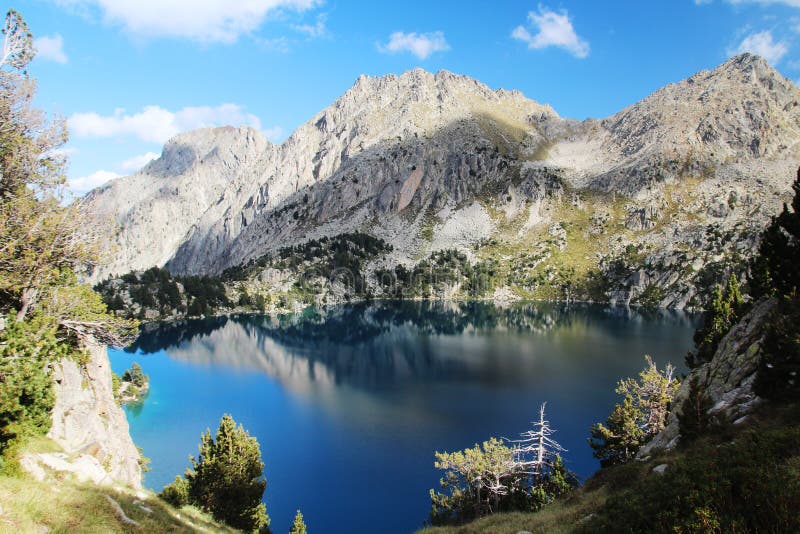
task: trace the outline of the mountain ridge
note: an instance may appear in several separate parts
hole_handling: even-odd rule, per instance
[[[519,247],[536,244],[526,234],[543,225],[563,222],[552,218],[558,199],[618,194],[629,200],[620,224],[636,231],[649,231],[666,223],[667,190],[698,182],[680,194],[699,196],[696,211],[717,211],[724,227],[749,222],[744,212],[722,213],[717,197],[721,187],[755,207],[767,202],[754,218],[763,226],[768,207],[788,191],[788,170],[800,161],[796,143],[800,138],[800,91],[757,56],[746,54],[662,88],[608,118],[579,121],[561,118],[552,107],[527,99],[520,91],[494,90],[469,77],[444,71],[432,74],[421,69],[380,77],[360,76],[340,98],[302,125],[278,146],[253,129],[224,127],[182,134],[168,142],[162,156],[133,176],[118,179],[92,192],[87,199],[96,212],[114,218],[119,231],[110,237],[119,249],[113,264],[95,278],[158,265],[182,274],[218,273],[286,245],[322,235],[365,230],[392,243],[397,250],[387,262],[413,263],[421,252],[451,247],[469,252],[520,218]],[[634,235],[638,244],[659,245],[648,236]],[[425,240],[420,237],[433,224],[433,238]],[[610,243],[607,257],[620,252]]]

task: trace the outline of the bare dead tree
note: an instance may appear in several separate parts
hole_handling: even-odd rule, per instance
[[[555,433],[545,415],[546,402],[540,406],[538,421],[532,422],[533,428],[520,434],[523,439],[511,441],[515,444],[514,451],[514,460],[516,471],[532,476],[535,481],[540,481],[544,476],[548,468],[552,466],[557,455],[566,451],[562,446],[551,437]]]

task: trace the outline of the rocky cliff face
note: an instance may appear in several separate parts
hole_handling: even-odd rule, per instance
[[[81,480],[103,485],[121,485],[141,490],[142,472],[139,462],[140,455],[130,436],[126,417],[113,395],[110,363],[105,346],[91,345],[87,348],[89,357],[84,367],[69,358],[57,363],[54,375],[56,400],[52,415],[53,424],[47,436],[63,448],[63,452],[28,455],[23,459],[23,465],[37,478],[44,479],[48,470],[71,473]]]
[[[739,424],[762,400],[754,394],[753,388],[760,359],[765,328],[765,324],[776,305],[775,298],[758,302],[751,311],[742,318],[721,341],[713,359],[691,371],[681,384],[673,402],[673,410],[668,419],[666,428],[643,447],[637,455],[643,458],[654,451],[673,448],[680,439],[678,412],[689,395],[690,384],[695,378],[711,405],[707,413],[714,422]]]
[[[135,269],[145,269],[154,265],[163,265],[173,257],[177,248],[198,230],[201,219],[211,213],[216,214],[227,206],[226,198],[244,186],[260,179],[259,170],[275,148],[258,132],[251,128],[222,128],[200,130],[176,136],[166,144],[160,158],[150,163],[138,173],[120,180],[115,180],[91,192],[88,196],[96,214],[112,221],[108,229],[110,261],[103,272],[120,274]]]
[[[457,247],[479,258],[499,253],[481,245],[491,238],[506,244],[498,260],[529,253],[542,258],[535,273],[508,273],[510,288],[523,296],[537,293],[535,285],[518,281],[548,278],[547,269],[577,268],[584,274],[597,270],[610,281],[606,298],[633,303],[645,293],[667,307],[692,305],[697,277],[714,278],[714,272],[747,255],[766,220],[785,197],[800,156],[800,91],[760,58],[746,54],[662,89],[608,119],[579,122],[560,118],[551,107],[532,102],[517,91],[492,90],[473,79],[443,71],[434,75],[418,69],[399,76],[360,77],[349,91],[275,147],[250,128],[219,128],[182,134],[168,143],[161,157],[133,176],[117,179],[88,196],[96,212],[114,219],[117,227],[110,235],[115,261],[95,277],[158,265],[182,274],[217,273],[285,245],[320,236],[360,230],[388,240],[396,251],[385,263],[410,263],[429,251]],[[554,224],[564,227],[563,241],[556,251],[547,244]],[[630,244],[639,250],[637,262],[617,262]]]

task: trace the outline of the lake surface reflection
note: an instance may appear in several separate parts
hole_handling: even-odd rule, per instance
[[[120,373],[136,360],[151,377],[151,392],[143,404],[126,408],[133,438],[153,462],[144,484],[158,490],[186,468],[188,455],[196,453],[200,434],[207,428],[215,429],[222,414],[231,413],[260,441],[268,483],[265,498],[274,531],[288,530],[296,508],[301,508],[312,532],[409,532],[422,525],[429,508],[428,489],[437,485],[440,474],[433,467],[433,451],[461,449],[492,436],[514,437],[527,428],[541,402],[548,401],[548,418],[558,431],[556,437],[567,449],[566,464],[584,478],[598,467],[586,442],[590,425],[605,418],[615,401],[614,386],[618,378],[636,374],[644,365],[643,354],[651,354],[661,366],[667,361],[681,366],[698,318],[679,312],[642,313],[625,308],[525,303],[502,308],[488,303],[380,302],[345,306],[276,318],[252,315],[149,325],[134,345],[124,351],[110,351],[113,369]]]

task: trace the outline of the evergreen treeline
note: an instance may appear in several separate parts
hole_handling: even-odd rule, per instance
[[[755,389],[757,394],[766,398],[795,401],[800,399],[800,168],[793,186],[794,196],[790,207],[785,204],[782,213],[773,219],[763,234],[758,253],[751,266],[751,292],[754,298],[774,297],[779,301],[768,324]]]
[[[401,264],[391,269],[376,269],[374,275],[385,296],[396,298],[434,298],[457,286],[468,296],[475,297],[483,296],[495,287],[495,270],[492,261],[482,261],[472,266],[465,254],[457,250],[449,249],[434,252],[426,259],[419,262],[410,269]]]
[[[381,239],[368,234],[356,232],[340,234],[332,237],[325,236],[318,239],[313,239],[300,244],[282,248],[275,252],[263,256],[238,267],[230,268],[223,272],[222,278],[227,281],[241,281],[257,275],[261,271],[267,268],[288,269],[298,274],[300,286],[313,290],[313,285],[319,277],[331,281],[339,281],[356,294],[363,294],[366,290],[363,275],[365,263],[393,250],[392,246]]]
[[[108,279],[97,284],[94,289],[99,292],[109,309],[124,317],[135,315],[139,319],[146,319],[148,310],[154,310],[158,316],[185,315],[196,317],[213,314],[220,309],[232,305],[227,296],[225,285],[220,278],[211,276],[174,276],[165,268],[153,267],[141,273],[131,272],[117,278]]]

